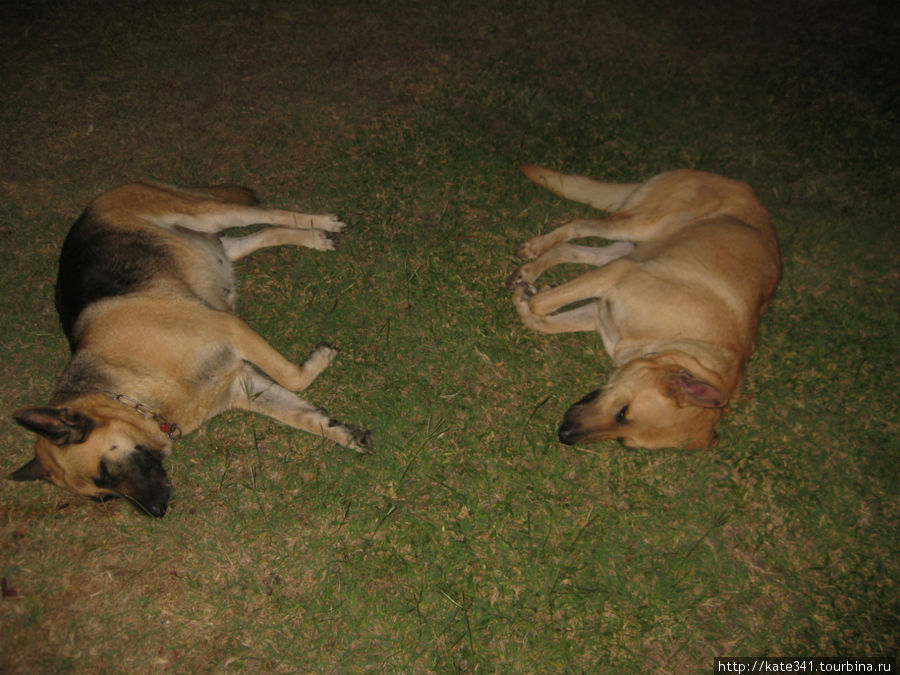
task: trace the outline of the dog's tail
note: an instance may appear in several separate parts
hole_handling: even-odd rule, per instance
[[[601,210],[612,212],[619,210],[625,201],[642,184],[638,183],[619,184],[597,181],[583,176],[560,173],[537,165],[524,165],[520,168],[530,180],[557,195],[577,202],[584,203]]]
[[[137,181],[136,185],[140,185],[168,193],[180,198],[222,201],[239,205],[256,206],[260,203],[254,191],[248,188],[232,184],[225,184],[212,186],[192,187],[182,187],[148,179]]]
[[[217,199],[230,203],[249,206],[256,206],[260,203],[258,198],[254,191],[245,187],[234,185],[218,185],[199,188],[198,191],[205,192]]]

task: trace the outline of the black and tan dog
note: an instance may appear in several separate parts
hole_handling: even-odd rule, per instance
[[[533,238],[521,247],[519,255],[530,260],[507,279],[518,312],[525,325],[538,332],[598,331],[616,369],[606,386],[585,396],[567,411],[558,432],[562,443],[615,439],[627,446],[651,448],[680,446],[695,448],[710,446],[716,438],[715,427],[728,404],[738,395],[745,363],[753,351],[758,324],[780,277],[780,251],[767,213],[747,184],[706,173],[682,170],[661,174],[644,183],[622,184],[604,183],[531,165],[522,169],[531,180],[557,194],[613,213],[604,220],[575,220],[546,235]],[[560,286],[539,291],[532,284],[546,269],[561,263],[582,263],[598,267]],[[577,246],[567,242],[580,237],[599,237],[614,242],[604,247]]]
[[[165,515],[172,487],[162,463],[171,451],[173,440],[227,408],[239,408],[258,412],[358,451],[371,450],[370,432],[340,423],[293,393],[307,388],[335,357],[335,348],[320,344],[300,367],[287,360],[235,314],[235,281],[231,262],[260,248],[286,244],[333,251],[337,235],[346,226],[333,215],[312,215],[259,207],[252,191],[237,187],[183,189],[151,182],[139,182],[108,191],[94,200],[71,229],[62,248],[56,290],[56,306],[73,354],[48,405],[16,411],[15,420],[39,435],[34,458],[10,476],[14,480],[46,480],[85,496],[124,496],[155,517]],[[241,237],[218,236],[220,230],[256,224],[275,225]]]

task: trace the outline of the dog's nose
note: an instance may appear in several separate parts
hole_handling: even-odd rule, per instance
[[[580,433],[576,427],[565,422],[558,427],[558,435],[559,441],[567,445],[573,445],[579,441]]]
[[[143,499],[135,499],[138,510],[147,515],[157,518],[163,517],[167,512],[169,502],[170,490],[168,486],[166,486],[156,494],[150,495]]]

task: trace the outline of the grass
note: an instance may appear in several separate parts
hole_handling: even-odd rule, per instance
[[[8,251],[0,297],[4,410],[44,401],[66,356],[50,301],[56,258],[64,232],[91,195],[142,175],[188,184],[233,181],[257,187],[269,203],[342,213],[353,226],[334,255],[283,249],[260,252],[240,264],[243,316],[285,354],[299,360],[321,339],[337,342],[343,352],[308,395],[342,419],[374,429],[379,452],[365,458],[249,414],[227,413],[180,443],[168,466],[176,487],[170,512],[161,522],[142,518],[122,503],[93,504],[45,486],[5,483],[0,491],[0,574],[16,595],[0,600],[0,670],[7,672],[310,672],[314,671],[699,672],[718,655],[896,655],[898,651],[897,299],[897,82],[892,65],[897,13],[882,3],[719,4],[538,2],[519,7],[505,3],[215,2],[134,4],[48,1],[1,10],[4,149],[0,150],[0,238]],[[604,378],[609,366],[597,335],[532,335],[519,323],[503,285],[520,241],[584,210],[528,186],[515,167],[523,160],[626,181],[685,165],[751,181],[777,225],[785,259],[783,282],[764,320],[742,403],[722,423],[720,445],[706,452],[624,451],[616,445],[565,448],[553,436],[564,407]],[[30,438],[5,415],[0,430],[7,473],[30,457]]]

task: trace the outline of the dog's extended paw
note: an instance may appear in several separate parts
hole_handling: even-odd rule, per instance
[[[350,447],[361,454],[370,454],[374,453],[374,442],[371,431],[350,425],[344,425],[350,432],[353,443]]]
[[[513,288],[513,293],[514,301],[524,301],[536,295],[538,291],[537,287],[528,282],[520,280]]]
[[[315,228],[302,231],[303,239],[303,245],[317,251],[333,251],[337,249],[339,237],[338,233]]]
[[[338,232],[326,231],[320,231],[323,241],[323,245],[322,250],[328,250],[332,251],[337,250],[339,243],[339,236]]]
[[[316,345],[303,364],[303,369],[318,374],[325,370],[337,356],[339,349],[330,343],[322,342]]]
[[[517,285],[526,285],[534,288],[533,284],[540,275],[541,268],[534,262],[524,264],[507,277],[506,282],[506,286],[509,290],[513,290]]]
[[[326,341],[318,342],[311,353],[309,358],[327,358],[329,363],[336,357],[340,350],[337,346]]]
[[[319,230],[325,232],[342,232],[347,228],[347,224],[342,221],[336,214],[310,214],[293,211],[290,211],[288,216],[280,219],[276,224],[285,227],[302,230]]]
[[[527,261],[534,260],[552,246],[552,243],[548,244],[546,238],[542,236],[538,236],[531,239],[521,245],[517,250],[517,254],[519,258]]]
[[[521,266],[507,277],[505,283],[508,290],[513,290],[518,286],[526,286],[532,289],[536,289],[533,284],[535,277],[533,273],[533,267],[529,264]]]
[[[509,274],[505,280],[505,287],[510,291],[514,290],[516,286],[523,282],[521,277],[520,268]]]
[[[352,449],[361,454],[372,454],[374,451],[374,443],[371,431],[352,425],[345,424],[334,418],[329,417],[328,426],[331,431],[338,431],[339,435],[335,440],[346,447]],[[319,409],[320,412],[327,415],[327,412],[323,409]]]
[[[341,221],[339,217],[335,214],[324,214],[316,217],[315,227],[326,232],[337,233],[343,232],[347,228],[347,224]]]
[[[532,312],[529,301],[538,291],[533,284],[519,281],[513,288],[512,301],[518,313],[523,320],[527,320],[532,314]]]
[[[530,241],[524,243],[519,246],[516,252],[517,257],[523,260],[532,260],[537,257],[538,254],[534,252],[532,245],[531,247]]]

